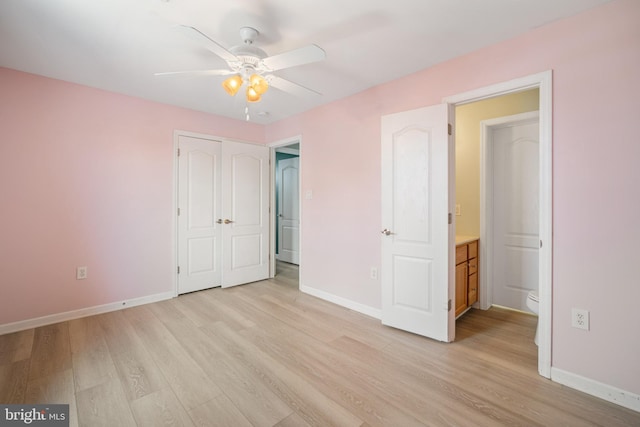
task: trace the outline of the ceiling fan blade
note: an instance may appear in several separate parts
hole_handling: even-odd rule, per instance
[[[212,70],[196,70],[184,71],[162,72],[154,73],[155,76],[178,75],[206,76],[219,75],[230,75],[236,73],[232,70],[218,69],[214,69]]]
[[[326,57],[325,51],[317,45],[312,44],[305,47],[296,49],[272,56],[262,59],[263,63],[272,71],[292,67],[324,60]]]
[[[276,88],[301,97],[308,96],[309,94],[322,95],[321,93],[314,90],[285,79],[274,75],[267,75],[265,77],[268,83],[272,86]]]
[[[183,25],[179,25],[178,27],[182,33],[196,41],[204,45],[204,47],[223,59],[228,62],[234,61],[238,61],[238,57],[206,35],[195,28],[190,26]]]

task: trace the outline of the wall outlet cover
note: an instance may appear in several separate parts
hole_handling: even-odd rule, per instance
[[[88,270],[86,266],[80,266],[82,267],[77,267],[76,272],[76,279],[78,280],[82,280],[87,279],[88,274]]]
[[[585,330],[589,330],[589,312],[588,310],[573,308],[572,311],[572,327]]]

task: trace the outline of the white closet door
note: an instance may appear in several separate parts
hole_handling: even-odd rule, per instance
[[[224,143],[222,151],[223,156],[222,179],[224,183],[222,193],[224,210],[223,219],[224,223],[223,246],[223,287],[227,287],[250,282],[267,279],[269,270],[269,147],[239,143]]]
[[[269,209],[269,148],[261,146],[234,142],[223,142],[181,135],[178,142],[180,153],[178,160],[178,232],[177,245],[179,273],[178,278],[178,293],[182,294],[218,286],[226,287],[265,279],[268,277]]]
[[[221,217],[221,142],[184,136],[179,136],[180,155],[178,162],[178,264],[180,271],[178,278],[178,294],[186,293],[221,285],[222,271],[221,255],[222,243],[221,234],[223,226],[215,221]]]

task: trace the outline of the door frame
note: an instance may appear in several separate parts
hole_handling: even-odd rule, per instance
[[[479,299],[480,308],[484,310],[489,309],[493,302],[493,281],[489,279],[493,277],[493,263],[489,261],[493,255],[493,219],[494,213],[492,201],[493,197],[493,169],[494,165],[493,158],[493,141],[488,134],[491,130],[504,125],[512,124],[538,118],[538,129],[540,128],[539,121],[539,110],[490,119],[481,121],[480,164],[480,240],[483,244],[484,255],[480,259],[481,281],[484,285],[480,288]]]
[[[539,171],[540,189],[539,197],[540,219],[539,223],[541,247],[539,253],[539,310],[538,327],[539,331],[538,362],[538,371],[540,375],[547,378],[551,378],[552,326],[552,249],[553,243],[552,224],[552,98],[552,70],[542,72],[446,97],[442,101],[453,106],[460,105],[535,88],[539,88],[539,114],[540,144]],[[455,182],[449,182],[449,187],[455,186]],[[484,244],[481,239],[481,252]]]
[[[298,239],[299,257],[299,277],[302,278],[303,261],[302,260],[303,256],[301,243],[302,241],[302,220],[303,216],[302,209],[302,149],[303,147],[301,135],[297,135],[266,144],[270,149],[270,204],[273,208],[270,211],[270,246],[269,244],[270,260],[269,277],[274,278],[276,271],[276,246],[275,237],[277,224],[276,219],[277,209],[275,203],[276,183],[275,179],[276,169],[276,149],[295,144],[299,144],[299,156],[300,160],[299,167],[299,181],[298,190],[299,216],[300,220],[299,225]],[[300,287],[301,280],[299,280],[298,287]]]

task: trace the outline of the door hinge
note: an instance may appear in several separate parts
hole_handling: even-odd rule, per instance
[[[452,224],[452,213],[448,213],[448,224]]]
[[[540,240],[539,245],[539,246],[541,249],[543,245],[542,240]]]
[[[448,124],[448,135],[452,135],[452,125],[450,124]]]
[[[448,310],[446,311],[451,311],[452,309],[452,301],[450,298],[448,301]]]
[[[180,154],[180,148],[178,148],[177,151],[177,155],[179,158]]]
[[[177,211],[177,215],[180,216],[180,212],[181,214],[180,209],[181,208],[178,208]]]
[[[177,269],[177,274],[180,274],[180,266],[178,266]]]

